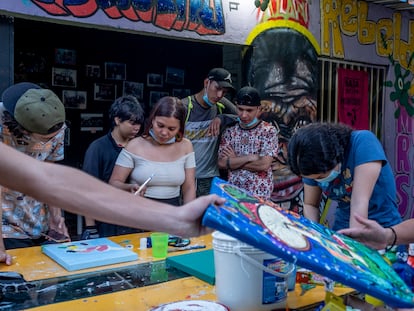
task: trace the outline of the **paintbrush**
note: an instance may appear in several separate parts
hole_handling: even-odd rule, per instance
[[[183,247],[172,248],[168,248],[168,252],[176,252],[190,250],[198,249],[202,249],[206,248],[206,245],[201,245],[195,244],[197,245],[191,245]]]
[[[154,172],[152,175],[151,173],[151,176],[146,180],[145,181],[138,189],[134,194],[135,195],[139,194],[147,184],[151,181],[155,174]]]

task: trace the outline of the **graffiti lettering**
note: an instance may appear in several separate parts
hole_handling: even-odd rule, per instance
[[[397,192],[398,206],[401,215],[405,218],[412,218],[414,210],[411,208],[412,204],[410,201],[412,197],[411,191],[413,182],[410,178],[410,172],[412,172],[413,154],[413,148],[412,150],[414,135],[413,136],[414,124],[414,119],[409,116],[405,109],[401,111],[400,117],[396,121],[396,131],[397,131],[394,150],[395,150],[395,176]]]
[[[409,211],[410,211],[409,204],[409,196],[410,198],[409,191],[410,187],[409,176],[406,174],[396,174],[395,178],[396,182],[397,192],[397,200],[398,208],[400,213],[403,218],[412,218],[414,215],[408,215]]]
[[[272,1],[268,3],[267,11],[263,14],[261,22],[268,20],[293,20],[297,22],[305,27],[309,27],[309,8],[307,0],[282,0],[278,1]]]
[[[394,13],[392,19],[381,19],[376,22],[368,19],[368,3],[364,1],[350,0],[321,0],[321,20],[323,23],[321,26],[321,54],[328,56],[333,56],[339,58],[344,58],[344,47],[341,34],[348,36],[356,36],[361,45],[375,44],[378,55],[386,57],[393,55],[395,60],[399,62],[403,68],[407,69],[408,65],[409,57],[414,51],[414,21],[410,20],[408,30],[408,42],[401,40],[402,18],[400,13]],[[385,47],[380,35],[383,34],[387,43]],[[414,71],[414,62],[409,68]]]
[[[156,1],[150,0],[30,0],[35,4],[50,15],[59,16],[73,16],[77,18],[88,18],[95,14],[98,10],[102,10],[109,18],[114,19],[126,18],[131,21],[138,22],[152,23],[155,26],[167,30],[174,30],[179,31],[188,30],[193,31],[201,35],[220,35],[225,33],[224,13],[221,0],[206,1],[198,0],[160,0]]]
[[[229,3],[229,9],[230,11],[235,10],[237,11],[240,4],[239,2],[231,1]]]

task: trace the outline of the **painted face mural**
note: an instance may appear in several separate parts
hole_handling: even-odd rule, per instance
[[[316,121],[317,105],[318,73],[317,52],[314,46],[308,38],[309,32],[305,35],[295,29],[284,27],[280,27],[277,21],[268,21],[272,26],[259,33],[253,38],[249,48],[243,58],[247,79],[247,83],[258,89],[262,98],[263,111],[261,118],[273,124],[279,130],[279,152],[276,160],[273,165],[274,189],[271,199],[286,209],[302,213],[303,184],[300,178],[290,172],[287,166],[287,145],[290,138],[297,128],[312,122]]]

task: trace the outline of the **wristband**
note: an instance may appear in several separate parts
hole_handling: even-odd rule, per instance
[[[397,235],[395,229],[393,227],[389,227],[389,228],[393,233],[394,237],[393,241],[391,245],[386,247],[385,250],[387,252],[391,250],[396,244],[397,239]]]
[[[231,170],[230,163],[230,157],[227,157],[226,162],[226,168],[229,170]]]

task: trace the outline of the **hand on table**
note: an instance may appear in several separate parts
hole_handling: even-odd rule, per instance
[[[6,264],[7,265],[11,265],[12,263],[12,257],[8,254],[7,254],[6,250],[2,249],[4,250],[0,250],[0,262],[2,262]]]

